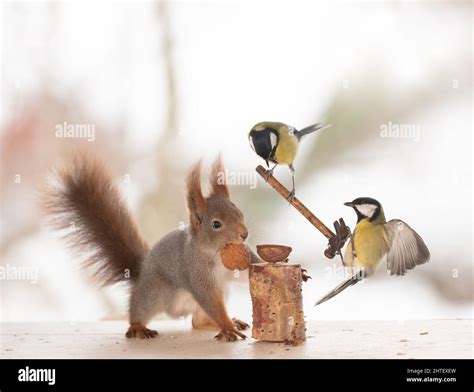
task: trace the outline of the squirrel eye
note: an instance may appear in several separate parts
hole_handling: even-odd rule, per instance
[[[214,220],[212,222],[212,228],[215,229],[220,229],[222,227],[222,223],[220,221]]]

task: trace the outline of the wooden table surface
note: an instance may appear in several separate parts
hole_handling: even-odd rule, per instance
[[[312,321],[307,323],[307,340],[303,345],[296,347],[279,344],[259,342],[250,338],[251,332],[247,331],[248,340],[229,343],[213,341],[214,331],[192,331],[189,319],[176,321],[157,321],[150,324],[152,328],[157,329],[160,334],[158,338],[147,340],[130,340],[123,338],[127,325],[127,321],[106,321],[87,323],[0,323],[0,359],[9,358],[268,358],[273,359],[284,358],[473,358],[473,320],[365,321]]]

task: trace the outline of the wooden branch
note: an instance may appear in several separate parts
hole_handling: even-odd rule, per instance
[[[318,219],[306,206],[295,197],[289,203],[299,212],[315,227],[323,234],[326,238],[331,239],[336,236],[333,232]],[[257,173],[274,189],[284,198],[287,199],[289,194],[289,190],[284,186],[272,175],[267,175],[267,170],[263,166],[259,165],[256,169]]]

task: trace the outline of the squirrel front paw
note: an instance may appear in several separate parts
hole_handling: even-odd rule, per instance
[[[248,329],[251,326],[245,322],[240,320],[236,318],[232,318],[232,320],[236,329],[240,331]]]
[[[158,336],[158,332],[156,330],[152,330],[147,328],[142,324],[138,323],[131,323],[131,324],[126,334],[126,338],[134,338],[136,337],[141,339],[145,339],[153,338],[157,336]]]
[[[219,334],[214,337],[217,340],[222,340],[224,337],[227,342],[236,341],[239,337],[242,339],[246,339],[246,337],[247,336],[235,329],[231,330],[227,329],[222,329],[219,333]]]

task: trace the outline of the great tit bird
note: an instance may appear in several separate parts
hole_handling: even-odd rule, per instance
[[[430,258],[430,253],[422,238],[407,224],[401,220],[397,219],[386,221],[382,206],[377,200],[365,196],[343,204],[355,210],[358,220],[350,240],[347,246],[343,262],[345,266],[351,267],[358,272],[342,283],[318,301],[316,305],[323,303],[359,281],[373,274],[382,261],[386,260],[388,272],[392,275],[401,276],[418,265],[428,262]]]
[[[253,127],[249,133],[249,141],[252,148],[259,156],[265,160],[267,167],[269,167],[269,161],[275,164],[271,169],[267,170],[267,175],[271,175],[278,164],[287,164],[292,176],[292,181],[293,187],[288,196],[289,201],[295,197],[295,183],[293,162],[297,153],[299,143],[303,136],[327,127],[320,124],[315,124],[298,131],[294,127],[278,122],[260,122]]]

